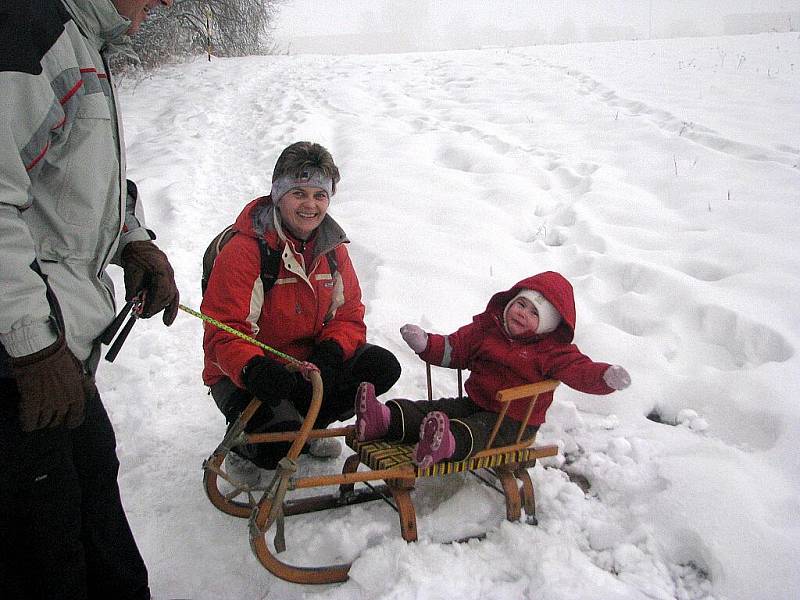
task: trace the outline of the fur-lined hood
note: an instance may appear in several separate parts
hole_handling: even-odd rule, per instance
[[[556,309],[562,317],[562,321],[554,331],[540,336],[544,338],[551,337],[556,341],[564,343],[571,343],[574,337],[574,331],[576,320],[576,314],[573,289],[570,283],[559,273],[551,271],[547,271],[522,280],[506,291],[496,293],[490,300],[484,314],[498,320],[502,326],[503,313],[506,306],[519,292],[526,289],[540,292]]]

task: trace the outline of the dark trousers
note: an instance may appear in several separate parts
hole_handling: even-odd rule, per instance
[[[115,435],[99,395],[87,401],[86,418],[82,425],[72,430],[62,427],[25,433],[21,431],[18,420],[18,393],[14,379],[0,379],[0,597],[4,600],[67,600],[96,599],[145,600],[150,598],[147,571],[132,534],[121,503],[117,480],[119,465],[115,450]]]
[[[455,461],[463,460],[475,453],[486,448],[489,437],[498,417],[497,413],[486,411],[464,396],[457,398],[446,398],[430,401],[414,401],[406,399],[394,399],[387,401],[391,417],[387,439],[407,443],[415,443],[419,441],[420,427],[426,415],[434,411],[440,411],[446,414],[450,420],[450,427],[456,443],[455,452],[451,459]],[[520,423],[506,416],[492,444],[494,448],[514,443],[519,432]],[[529,438],[537,432],[538,426],[527,426],[523,432],[522,440]]]
[[[401,370],[400,364],[391,352],[377,345],[365,344],[345,363],[340,371],[323,376],[323,396],[321,408],[314,427],[321,430],[336,421],[346,421],[354,415],[354,404],[356,392],[360,383],[366,381],[373,383],[377,395],[387,392],[399,378]],[[298,430],[310,405],[311,397],[311,384],[297,374],[294,389],[289,398],[281,401],[277,406],[262,405],[250,420],[245,428],[246,433],[259,433]],[[250,393],[236,386],[227,378],[211,387],[212,396],[229,423],[235,420],[253,397]],[[289,450],[291,443],[271,443],[236,447],[235,451],[249,459],[262,468],[273,469]]]

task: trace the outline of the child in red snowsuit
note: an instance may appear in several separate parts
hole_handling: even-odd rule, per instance
[[[496,393],[502,389],[549,379],[556,379],[579,391],[594,394],[607,394],[630,386],[630,376],[623,367],[591,360],[572,343],[576,318],[572,285],[556,272],[544,272],[522,280],[509,290],[495,294],[490,300],[485,311],[474,317],[472,322],[447,336],[427,333],[417,326],[408,324],[400,328],[403,339],[424,361],[444,367],[468,369],[472,372],[465,383],[466,397],[441,399],[433,401],[389,400],[385,405],[377,401],[371,383],[362,383],[356,395],[357,436],[360,442],[381,438],[416,444],[414,462],[423,468],[443,460],[463,460],[484,448],[501,406],[495,399]],[[527,406],[511,405],[496,438],[495,446],[514,443]],[[527,423],[526,436],[532,436],[543,422],[554,397],[551,392],[541,395]]]

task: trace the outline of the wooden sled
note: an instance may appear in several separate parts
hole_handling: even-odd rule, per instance
[[[280,560],[275,556],[285,550],[284,517],[382,499],[391,498],[399,514],[402,538],[409,542],[417,540],[416,515],[411,496],[417,478],[442,476],[451,473],[487,469],[499,479],[506,502],[506,518],[510,521],[519,521],[524,508],[527,523],[536,524],[534,487],[528,471],[537,459],[557,455],[557,445],[533,446],[535,438],[522,439],[528,417],[533,413],[539,395],[555,389],[560,382],[551,380],[501,390],[496,397],[503,407],[491,432],[487,447],[464,461],[438,463],[425,469],[417,468],[411,461],[413,446],[383,441],[357,443],[354,426],[320,430],[312,429],[321,405],[322,383],[317,373],[313,373],[311,406],[299,431],[293,432],[258,434],[244,434],[245,425],[261,404],[254,398],[229,430],[221,443],[204,463],[204,486],[211,503],[226,514],[249,519],[250,547],[264,567],[281,579],[302,584],[320,584],[341,582],[347,579],[351,563],[314,567],[293,566]],[[223,461],[232,448],[241,444],[285,442],[293,442],[287,454],[281,461],[270,484],[254,489],[238,481],[223,469]],[[342,436],[355,453],[347,458],[340,474],[310,477],[295,477],[298,456],[308,440],[317,438]],[[491,448],[511,402],[528,399],[528,408],[514,444]],[[287,491],[338,485],[338,493],[294,499],[287,498]],[[275,525],[274,552],[270,549],[266,535]],[[428,397],[432,397],[430,365],[427,365]],[[220,490],[221,479],[231,488],[227,493]],[[459,395],[463,395],[460,370],[458,376]],[[366,489],[356,489],[355,483],[366,483]],[[384,485],[373,485],[368,482],[383,480]],[[370,470],[357,471],[361,463]]]

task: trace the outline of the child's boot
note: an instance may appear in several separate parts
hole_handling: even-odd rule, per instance
[[[355,402],[357,441],[364,442],[385,437],[388,432],[390,420],[390,412],[388,407],[377,400],[373,384],[369,382],[363,382],[358,386]]]
[[[452,457],[455,451],[455,440],[450,428],[449,418],[443,412],[435,411],[428,414],[424,419],[420,428],[420,439],[414,451],[413,461],[419,468],[427,468],[434,464]]]

